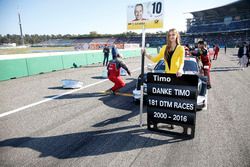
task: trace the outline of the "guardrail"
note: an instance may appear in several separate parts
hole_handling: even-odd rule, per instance
[[[103,61],[103,51],[76,51],[74,52],[67,52],[35,54],[17,55],[5,55],[0,57],[0,81],[28,76],[55,71],[59,70],[68,69],[76,66],[78,67],[85,66],[93,64],[100,63]],[[123,54],[124,58],[127,58],[141,56],[141,52],[140,49],[131,49],[129,50],[119,50],[119,53]],[[156,54],[157,50],[154,48],[148,48],[147,51],[152,54]],[[111,54],[109,58],[112,58]]]

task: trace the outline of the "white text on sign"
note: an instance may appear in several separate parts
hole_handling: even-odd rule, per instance
[[[172,108],[177,109],[188,110],[192,111],[194,108],[194,104],[190,103],[173,102],[171,101],[161,100],[149,99],[148,102],[149,100],[149,105],[152,106],[158,107],[157,106],[161,107]]]
[[[167,113],[158,112],[154,112],[154,118],[169,119],[173,120],[174,121],[182,122],[186,122],[188,121],[188,117],[184,115],[173,114],[172,116],[167,114]]]
[[[190,90],[178,89],[173,89],[173,90],[170,88],[160,88],[152,87],[152,93],[154,94],[169,95],[184,96],[189,97],[191,95],[191,91]]]
[[[158,75],[153,75],[154,81],[163,82],[171,82],[171,77],[162,77]]]

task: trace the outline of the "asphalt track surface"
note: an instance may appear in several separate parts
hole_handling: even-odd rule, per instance
[[[241,71],[237,65],[236,49],[228,49],[227,54],[221,52],[217,61],[213,61],[211,76],[212,76],[212,88],[209,92],[207,110],[197,112],[195,138],[188,140],[165,134],[148,131],[146,126],[139,127],[139,106],[133,103],[132,98],[128,96],[110,96],[99,93],[113,86],[111,82],[105,81],[100,77],[103,67],[99,65],[94,65],[82,68],[72,69],[0,82],[0,115],[7,112],[71,91],[62,89],[60,79],[78,79],[84,82],[84,86],[102,81],[101,83],[44,102],[5,116],[0,117],[0,166],[109,166],[150,166],[155,167],[160,166],[187,167],[210,167],[225,166],[250,167],[250,68]],[[135,86],[135,80],[139,74],[138,70],[131,75],[123,78],[128,85],[120,91],[126,93],[131,93]],[[140,58],[131,58],[125,60],[130,68],[134,70],[140,67]],[[143,115],[144,124],[146,124],[146,109]]]

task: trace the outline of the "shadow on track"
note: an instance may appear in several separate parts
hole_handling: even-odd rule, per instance
[[[118,117],[109,118],[93,125],[93,127],[103,127],[108,125],[122,122],[127,121],[131,118],[137,116],[139,113],[139,106],[134,104],[133,99],[132,97],[120,95],[108,95],[104,93],[100,92],[95,92],[91,93],[74,93],[62,96],[54,100],[69,99],[88,98],[97,98],[97,100],[102,101],[103,104],[111,108],[118,109],[124,111],[125,115],[116,116]],[[120,90],[121,94],[124,92],[128,93],[132,93],[132,91],[135,87],[136,83],[136,80],[130,81],[132,82],[127,83],[125,87]],[[52,95],[54,96],[48,96],[44,98],[50,98],[55,96],[57,95]]]
[[[98,80],[103,79],[108,79],[101,76],[95,76],[90,78],[95,79],[100,79]]]
[[[214,67],[216,68],[212,68],[211,71],[212,72],[224,72],[237,71],[241,71],[241,68],[239,67]]]
[[[57,86],[55,87],[48,87],[48,89],[55,90],[64,90],[66,89],[61,86]]]
[[[100,100],[106,105],[112,108],[121,109],[119,110],[124,110],[127,112],[123,115],[120,115],[116,117],[110,118],[107,119],[93,125],[93,127],[103,127],[108,125],[113,124],[124,122],[126,122],[130,119],[138,115],[139,113],[139,106],[137,106],[133,103],[131,99],[127,97],[124,97],[120,98],[118,104],[117,101],[119,100],[112,100],[112,98],[108,97],[103,97],[98,100]]]
[[[93,131],[81,132],[77,133],[65,134],[55,136],[41,137],[24,137],[8,139],[0,142],[0,147],[28,148],[32,149],[41,153],[39,157],[46,157],[51,156],[60,159],[75,158],[87,156],[95,156],[102,155],[110,153],[116,153],[139,149],[144,148],[148,148],[168,144],[179,142],[186,140],[188,140],[188,138],[173,137],[167,136],[166,140],[153,138],[149,136],[154,132],[149,132],[148,130],[139,128],[136,126],[126,126],[112,129]]]
[[[100,97],[105,97],[113,99],[111,100],[117,99],[122,95],[113,95],[105,94],[104,90],[99,92],[83,93],[73,93],[62,96],[55,99],[55,100],[68,99],[83,98]],[[120,94],[125,93],[132,93],[132,92],[136,85],[136,79],[133,79],[131,82],[127,83],[125,87],[121,88],[119,91]],[[61,87],[50,87],[47,89],[64,89]],[[58,95],[52,95],[48,96],[43,97],[45,98],[51,98],[56,96]],[[131,96],[130,99],[129,97],[130,101],[131,101]],[[124,99],[125,101],[128,99]]]
[[[109,78],[105,78],[102,76],[95,76],[90,78],[95,79],[99,79],[99,80],[103,79],[107,79]],[[134,78],[127,78],[124,80],[132,80],[133,82]]]
[[[103,67],[101,64],[94,64],[92,65],[84,66],[81,68],[90,68]]]

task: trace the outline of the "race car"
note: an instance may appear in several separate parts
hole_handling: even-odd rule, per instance
[[[183,68],[184,74],[195,75],[196,75],[199,77],[198,84],[198,89],[197,106],[197,110],[201,110],[206,107],[207,107],[207,77],[203,75],[203,71],[200,64],[198,59],[196,57],[190,56],[186,56],[184,62],[184,66]],[[141,75],[140,75],[137,80],[136,87],[134,91],[133,89],[133,99],[135,103],[139,103],[141,98],[140,87],[142,79],[141,80]],[[148,70],[152,72],[159,73],[165,73],[165,64],[163,59],[159,61],[153,69],[148,66]],[[145,73],[143,77],[145,77],[143,79],[144,91],[143,89],[144,94],[144,98],[143,98],[146,102],[147,98],[147,82],[146,84],[147,77],[147,73]]]

